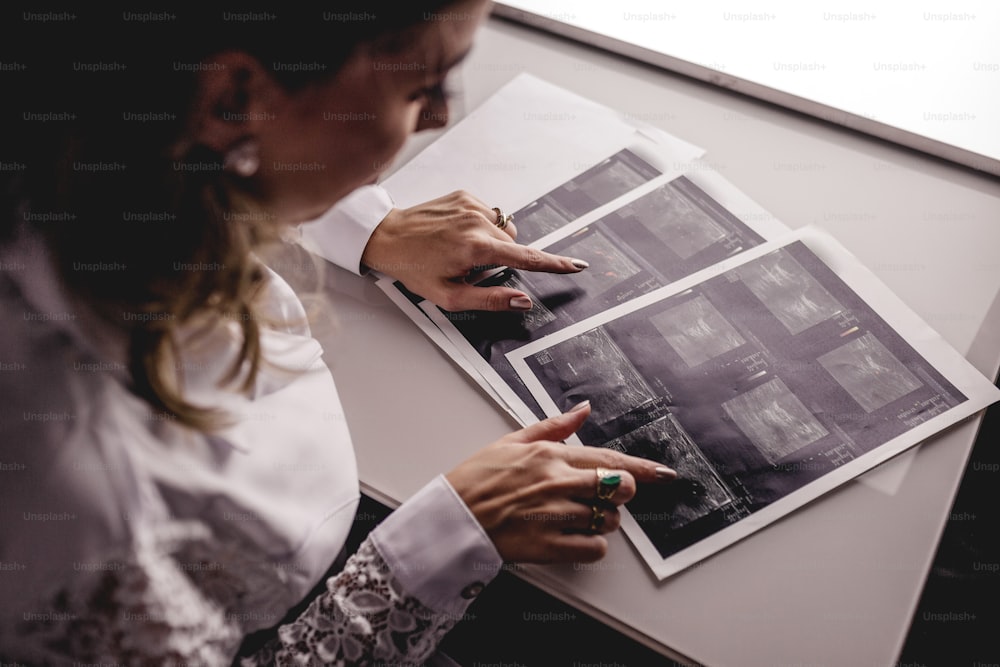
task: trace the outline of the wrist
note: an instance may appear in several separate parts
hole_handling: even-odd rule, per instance
[[[392,276],[392,271],[388,270],[391,265],[386,253],[386,249],[390,243],[389,238],[389,230],[399,213],[399,209],[391,208],[386,214],[378,225],[373,230],[362,252],[360,264],[364,268],[378,271]]]

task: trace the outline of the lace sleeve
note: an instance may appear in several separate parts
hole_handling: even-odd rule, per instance
[[[25,613],[15,629],[17,651],[7,656],[10,644],[0,636],[0,654],[34,664],[60,664],[72,659],[77,664],[231,665],[244,635],[239,619],[212,591],[161,550],[137,549],[124,558],[103,561],[69,587],[61,587],[38,612]],[[255,654],[240,661],[244,667],[263,665],[387,665],[420,665],[432,655],[443,636],[461,617],[432,611],[401,590],[386,563],[369,538],[338,575],[327,580],[326,590],[293,622],[280,627],[276,638]]]
[[[242,667],[254,667],[266,665],[334,665],[346,667],[373,665],[414,666],[423,664],[434,652],[439,642],[459,619],[453,615],[433,612],[400,588],[384,560],[369,538],[347,562],[343,571],[327,581],[327,592],[320,595],[295,622],[279,627],[278,636],[259,652],[241,662]]]

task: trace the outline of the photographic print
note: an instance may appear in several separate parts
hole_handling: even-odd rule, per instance
[[[613,200],[660,175],[660,171],[628,149],[623,149],[512,214],[518,229],[518,240],[522,243],[529,244],[558,229],[594,209]]]
[[[745,223],[697,184],[699,174],[649,183],[621,206],[597,218],[578,225],[543,248],[547,251],[586,260],[590,266],[583,272],[566,275],[503,270],[478,284],[483,286],[504,285],[525,291],[536,306],[526,313],[477,313],[475,318],[455,318],[445,311],[429,307],[426,312],[492,384],[502,386],[498,391],[506,393],[526,422],[545,416],[509,363],[505,355],[521,346],[652,291],[762,243],[765,238],[752,224]],[[699,335],[695,329],[681,330],[686,321],[681,317],[675,322],[662,321],[676,345],[684,345],[690,359],[707,353],[701,344],[710,333]],[[568,201],[565,190],[572,191],[593,179],[610,178],[613,183],[623,183],[622,176],[579,176],[554,192],[560,192],[558,199]],[[698,326],[721,325],[707,313],[691,312]],[[735,333],[718,331],[716,345],[732,345]],[[621,164],[616,174],[632,163],[619,154],[618,158],[603,165]],[[701,175],[706,182],[715,184],[711,178]]]
[[[651,458],[678,470],[679,478],[669,485],[642,487],[627,507],[626,531],[659,577],[668,576],[702,559],[983,407],[997,390],[939,338],[925,335],[919,320],[832,239],[809,228],[792,234],[790,240],[769,242],[706,271],[575,324],[508,353],[508,359],[546,415],[557,414],[588,398],[595,415],[582,425],[573,442]]]

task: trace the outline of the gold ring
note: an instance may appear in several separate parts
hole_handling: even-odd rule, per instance
[[[513,222],[513,215],[504,215],[501,209],[494,206],[492,210],[496,213],[496,219],[494,223],[500,230],[504,230],[507,226]]]
[[[604,512],[596,505],[592,505],[592,516],[589,529],[594,532],[598,532],[603,525],[605,520]]]
[[[599,467],[595,470],[597,477],[596,497],[600,500],[610,500],[620,485],[621,481],[621,475]]]

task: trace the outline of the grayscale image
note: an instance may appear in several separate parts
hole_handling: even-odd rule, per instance
[[[737,331],[704,296],[697,296],[649,319],[671,347],[689,367],[694,367],[745,344],[745,340]]]
[[[673,530],[682,527],[715,511],[736,500],[735,496],[729,489],[698,447],[674,417],[668,414],[602,446],[632,455],[657,461],[677,471],[678,477],[671,483],[670,488],[658,489],[657,503],[645,502],[639,508],[633,503],[630,507],[637,520],[642,521],[649,518],[657,511],[666,515],[659,517],[663,528]]]
[[[576,179],[568,184],[569,189],[582,189],[591,197],[598,201],[607,202],[639,186],[649,179],[621,161],[612,159],[601,165],[599,169],[593,170],[580,179]]]
[[[662,240],[676,254],[683,259],[688,259],[697,253],[726,238],[729,233],[705,211],[681,192],[674,183],[669,183],[643,196],[621,210],[621,216],[626,217],[631,216],[637,219],[658,238]]]
[[[535,240],[559,229],[566,224],[573,218],[553,207],[550,202],[542,200],[516,212],[513,217],[519,231],[519,237],[524,241],[524,235],[519,230],[523,229],[530,234],[530,239]]]
[[[518,242],[530,244],[600,206],[609,202],[660,175],[660,172],[629,150],[625,149],[618,152],[515,212],[513,218],[518,230]]]
[[[525,292],[531,298],[534,305],[531,310],[521,314],[521,324],[526,331],[532,332],[555,321],[556,317],[538,298],[533,296],[529,288],[520,280],[516,274],[511,274],[508,280],[501,284],[505,286]]]
[[[802,403],[796,395],[792,393],[780,378],[776,378],[722,404],[724,412],[743,431],[769,462],[774,463],[825,436],[829,433]]]
[[[797,334],[843,311],[843,306],[785,250],[778,250],[740,268],[737,273],[750,290],[785,327],[792,335]]]
[[[662,218],[664,214],[651,205],[627,205],[544,248],[549,252],[583,259],[591,263],[587,271],[566,275],[509,270],[501,276],[491,276],[478,284],[484,287],[503,284],[530,294],[535,307],[524,313],[479,313],[476,318],[448,318],[461,336],[513,391],[535,417],[544,418],[542,410],[504,356],[519,347],[658,288],[762,242],[761,237],[686,177],[680,176],[664,186],[702,212],[703,216],[689,215],[682,224],[643,222],[643,217]],[[525,242],[558,229],[596,202],[579,188],[600,165],[555,189],[515,214],[519,242]],[[647,179],[654,175],[625,150],[602,166],[620,161]],[[702,323],[717,331],[719,350],[739,340],[712,317]],[[674,341],[685,351],[687,363],[696,363],[701,352],[694,349],[700,343]],[[672,247],[688,253],[708,239],[718,240],[684,260]],[[696,224],[708,224],[708,230],[699,236],[690,228]],[[674,241],[674,235],[690,232],[690,240]],[[689,337],[704,339],[709,333],[691,331]]]
[[[552,382],[561,385],[570,391],[577,389],[585,392],[592,405],[590,420],[597,424],[607,423],[652,400],[655,394],[612,339],[602,329],[598,328],[559,344],[536,358]],[[571,400],[565,402],[574,403],[578,401]]]
[[[591,265],[588,269],[572,276],[575,286],[588,294],[599,294],[621,283],[639,272],[641,268],[633,262],[601,232],[586,233],[587,230],[580,230],[584,237],[561,251],[566,256],[582,259]]]
[[[796,241],[682,291],[603,319],[589,331],[572,335],[555,330],[550,343],[522,359],[535,391],[543,391],[559,410],[589,398],[595,413],[577,432],[581,442],[658,460],[681,473],[675,485],[642,490],[627,504],[640,529],[664,560],[693,546],[799,490],[873,451],[923,423],[969,400],[803,243]],[[612,241],[630,232],[648,238],[648,228],[631,217],[618,217],[605,236]],[[553,308],[559,324],[562,312]]]
[[[818,361],[868,414],[922,387],[922,383],[871,333],[866,334],[819,357]]]

